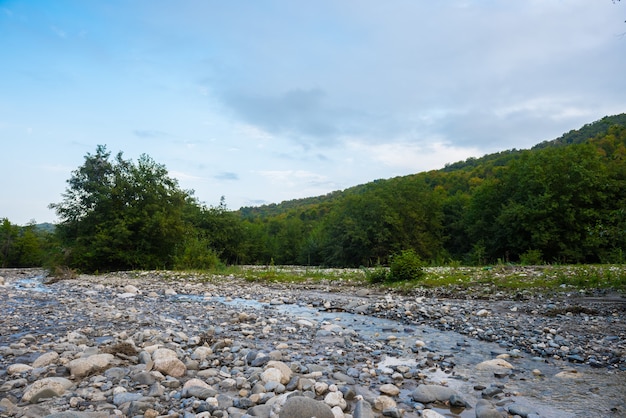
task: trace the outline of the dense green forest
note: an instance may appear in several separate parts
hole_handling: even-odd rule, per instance
[[[31,225],[20,227],[3,218],[0,230],[0,261],[3,266],[64,265],[83,271],[166,268],[210,268],[222,264],[291,264],[344,267],[386,265],[392,255],[411,249],[429,264],[459,263],[480,265],[497,262],[528,263],[624,263],[626,256],[626,114],[607,117],[526,150],[509,150],[447,165],[444,169],[381,180],[316,197],[230,211],[223,199],[217,207],[207,207],[169,176],[166,168],[145,155],[136,162],[124,159],[121,152],[114,157],[101,145],[94,154],[86,154],[84,164],[73,172],[61,202],[50,204],[61,220],[52,230]]]

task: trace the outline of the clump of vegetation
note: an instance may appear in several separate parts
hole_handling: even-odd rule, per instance
[[[126,342],[121,342],[109,347],[105,348],[103,351],[110,354],[116,355],[120,354],[124,356],[137,356],[138,352],[134,345],[130,343]]]
[[[420,280],[424,277],[423,262],[414,250],[410,249],[408,250],[404,250],[397,254],[391,257],[391,261],[389,274],[387,280],[391,282],[408,281]]]
[[[520,264],[525,265],[540,265],[544,264],[542,254],[540,250],[534,250],[532,249],[527,251],[520,255]]]
[[[223,264],[220,259],[216,251],[210,246],[210,242],[206,239],[205,239],[195,237],[185,240],[181,250],[179,252],[174,258],[174,268],[178,270],[204,270],[215,269]]]
[[[366,278],[369,283],[374,284],[379,284],[383,283],[387,281],[389,276],[389,270],[382,266],[378,266],[372,269],[363,269]]]

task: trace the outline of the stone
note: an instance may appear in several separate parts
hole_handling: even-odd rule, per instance
[[[580,372],[574,369],[570,369],[572,370],[568,370],[557,373],[554,377],[556,378],[565,379],[577,379],[583,377],[583,373]]]
[[[107,354],[96,354],[86,357],[75,359],[69,362],[66,367],[70,369],[70,374],[76,378],[82,378],[92,373],[99,372],[106,369],[115,357],[111,354],[105,353]]]
[[[430,385],[427,384],[418,386],[411,394],[412,399],[418,402],[422,403],[445,402],[449,401],[450,397],[458,393],[453,389],[448,387],[437,385]]]
[[[8,366],[6,370],[7,374],[11,375],[20,374],[26,372],[27,372],[33,369],[33,367],[29,365],[20,363],[16,363],[9,366]]]
[[[496,408],[491,402],[481,399],[476,404],[475,408],[476,418],[503,418],[503,416]]]
[[[391,384],[383,384],[379,389],[381,393],[391,396],[396,396],[400,393],[400,389],[395,385]]]
[[[137,401],[142,398],[143,395],[141,393],[129,392],[120,392],[122,393],[118,393],[113,396],[113,403],[117,406],[123,405],[123,404],[132,402]]]
[[[285,386],[290,380],[292,376],[292,372],[289,366],[284,363],[285,362],[272,360],[267,363],[266,368],[274,368],[280,370],[281,376],[279,382]]]
[[[362,399],[359,399],[356,404],[354,410],[352,414],[354,418],[374,418],[374,414],[371,406],[368,402]]]
[[[342,410],[346,408],[347,407],[347,403],[343,396],[342,392],[336,391],[335,392],[331,392],[327,393],[324,399],[324,402],[332,408],[332,407],[339,406]]]
[[[509,405],[508,410],[509,414],[521,416],[522,418],[526,418],[530,415],[536,413],[533,411],[525,406],[517,404],[513,404]]]
[[[422,418],[444,418],[446,417],[433,410],[429,409],[426,409],[422,411]]]
[[[261,375],[261,380],[265,383],[271,382],[275,382],[280,383],[283,377],[282,373],[279,369],[275,368],[267,368]]]
[[[140,293],[138,288],[133,285],[129,285],[131,284],[124,286],[124,293],[136,294]]]
[[[481,317],[485,317],[489,315],[490,313],[489,311],[485,309],[481,309],[475,313],[476,316]]]
[[[182,361],[177,358],[165,357],[155,359],[154,364],[154,369],[169,376],[176,377],[181,377],[185,375],[187,370],[185,365]]]
[[[23,394],[22,399],[23,402],[36,403],[42,399],[56,397],[62,395],[75,384],[71,381],[61,377],[49,377],[37,381],[26,387]]]
[[[322,402],[303,396],[293,396],[288,398],[279,414],[279,418],[336,418],[329,406]]]
[[[52,351],[43,354],[36,359],[32,364],[33,369],[34,368],[39,368],[47,366],[56,362],[60,355],[56,352]]]
[[[397,406],[395,401],[390,397],[385,395],[381,395],[381,396],[376,397],[374,401],[374,408],[380,411],[386,410],[387,409],[394,408]]]
[[[496,358],[496,359],[487,360],[480,363],[476,366],[476,370],[490,370],[509,369],[513,369],[513,365],[512,365],[504,359],[500,359]]]
[[[173,350],[166,348],[156,348],[152,353],[152,360],[156,361],[156,360],[169,358],[173,358],[177,359],[178,358],[177,353]]]

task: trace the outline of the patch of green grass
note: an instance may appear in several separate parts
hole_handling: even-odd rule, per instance
[[[359,286],[375,285],[401,292],[409,292],[414,289],[421,288],[475,289],[480,292],[521,290],[554,291],[573,289],[613,289],[626,292],[626,265],[560,265],[524,266],[500,264],[495,266],[479,267],[453,266],[433,267],[424,267],[424,276],[418,279],[395,282],[384,280],[377,281],[372,278],[383,278],[382,271],[386,275],[388,270],[381,267],[354,269],[333,269],[298,266],[221,266],[212,270],[152,272],[164,280],[184,280],[189,279],[216,282],[229,278],[235,278],[253,282],[296,284],[350,285]],[[137,272],[138,277],[145,273]]]

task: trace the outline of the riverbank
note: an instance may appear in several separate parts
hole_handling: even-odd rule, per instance
[[[620,295],[568,293],[507,295],[498,293],[476,299],[476,294],[430,289],[402,293],[335,280],[322,283],[264,283],[235,278],[164,272],[128,272],[90,276],[44,285],[40,279],[29,279],[42,272],[10,270],[0,272],[5,282],[0,288],[3,318],[0,322],[0,414],[10,416],[42,416],[67,410],[81,416],[288,416],[290,402],[306,402],[301,396],[312,398],[319,416],[353,417],[388,416],[415,417],[437,413],[465,417],[491,417],[507,413],[533,417],[618,416],[626,413],[624,387],[626,380],[626,329],[624,301]]]

